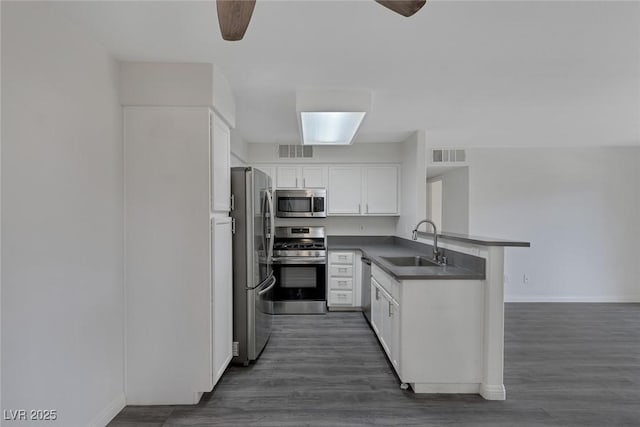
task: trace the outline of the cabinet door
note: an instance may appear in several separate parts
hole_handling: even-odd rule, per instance
[[[377,284],[374,279],[372,279],[371,288],[371,324],[374,331],[378,337],[380,337],[381,327],[381,313],[382,297],[379,286]]]
[[[325,168],[321,167],[302,167],[302,188],[326,188],[325,173]]]
[[[230,131],[226,124],[214,113],[210,113],[210,147],[211,159],[210,163],[211,187],[212,212],[230,212]]]
[[[365,168],[365,202],[364,213],[373,215],[398,214],[398,170],[397,166],[373,166]]]
[[[349,307],[353,305],[353,292],[350,290],[330,290],[329,292],[328,305],[331,307],[340,306],[344,306]]]
[[[399,369],[399,363],[400,357],[399,353],[400,349],[400,304],[394,300],[390,300],[390,314],[389,337],[389,341],[388,341],[390,353],[389,357],[398,375],[400,374]]]
[[[362,168],[355,166],[353,167],[331,167],[328,169],[329,183],[327,194],[328,200],[328,215],[357,215],[361,214],[362,177]]]
[[[277,179],[276,188],[298,188],[299,184],[301,185],[302,183],[298,176],[298,172],[299,168],[295,166],[277,166]]]
[[[381,288],[380,291],[380,328],[380,334],[379,336],[381,344],[387,355],[391,360],[390,352],[391,336],[391,312],[392,308],[391,299]]]
[[[276,170],[277,170],[276,166],[266,165],[261,165],[263,164],[255,166],[255,167],[260,170],[266,173],[271,179],[271,189],[275,191],[276,185]]]
[[[215,385],[232,359],[232,348],[233,328],[232,309],[233,305],[232,296],[232,226],[230,217],[212,218],[212,281],[211,285],[212,307],[212,329],[213,333],[212,342],[212,380]]]

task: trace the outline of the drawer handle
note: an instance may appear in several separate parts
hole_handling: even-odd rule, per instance
[[[347,282],[343,280],[338,281],[339,284],[346,285]]]
[[[339,268],[339,271],[341,272],[345,272],[348,270],[345,268]]]

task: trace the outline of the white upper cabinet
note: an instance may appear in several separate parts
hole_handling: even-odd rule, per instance
[[[277,166],[277,182],[276,184],[277,188],[298,188],[298,183],[299,179],[298,174],[298,167],[294,166]]]
[[[369,166],[364,168],[365,202],[364,213],[376,215],[389,214],[398,214],[398,170],[397,166]]]
[[[328,215],[399,215],[398,165],[382,165],[380,166],[351,166],[329,167],[328,171],[329,181],[327,193],[328,199]]]
[[[229,128],[217,114],[210,112],[210,149],[211,159],[210,163],[211,189],[212,192],[211,197],[212,204],[211,209],[214,212],[230,212],[230,132]]]
[[[326,167],[322,166],[277,166],[277,178],[276,187],[285,189],[288,188],[324,188],[327,186],[326,179]]]
[[[270,165],[261,164],[254,166],[254,167],[266,173],[271,179],[271,189],[275,191],[276,185],[276,173],[277,167],[273,165]]]
[[[302,177],[302,188],[324,188],[327,186],[325,177],[326,173],[326,168],[324,167],[311,166],[301,167]]]
[[[328,172],[329,178],[327,194],[328,200],[328,215],[360,215],[362,212],[362,203],[361,199],[362,193],[362,168],[359,166],[346,166],[342,167],[329,167]]]

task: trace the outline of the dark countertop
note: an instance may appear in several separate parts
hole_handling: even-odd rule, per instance
[[[469,235],[465,234],[447,232],[438,233],[438,239],[453,241],[458,241],[470,243],[483,246],[492,246],[515,247],[530,247],[530,242],[519,241],[515,241],[493,238]],[[427,232],[420,232],[419,230],[418,234],[420,237],[433,238],[433,233]]]
[[[485,280],[485,259],[445,249],[442,249],[444,255],[447,256],[449,265],[435,267],[401,267],[390,264],[380,257],[417,256],[425,256],[431,259],[432,246],[392,236],[328,236],[327,241],[328,250],[359,250],[374,263],[397,280]]]

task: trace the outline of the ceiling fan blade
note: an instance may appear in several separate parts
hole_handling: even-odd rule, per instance
[[[255,6],[255,0],[217,0],[216,2],[219,25],[223,39],[229,41],[237,41],[242,39],[248,26]]]
[[[426,2],[426,0],[375,0],[376,2],[389,9],[406,17],[410,17],[422,8]]]

